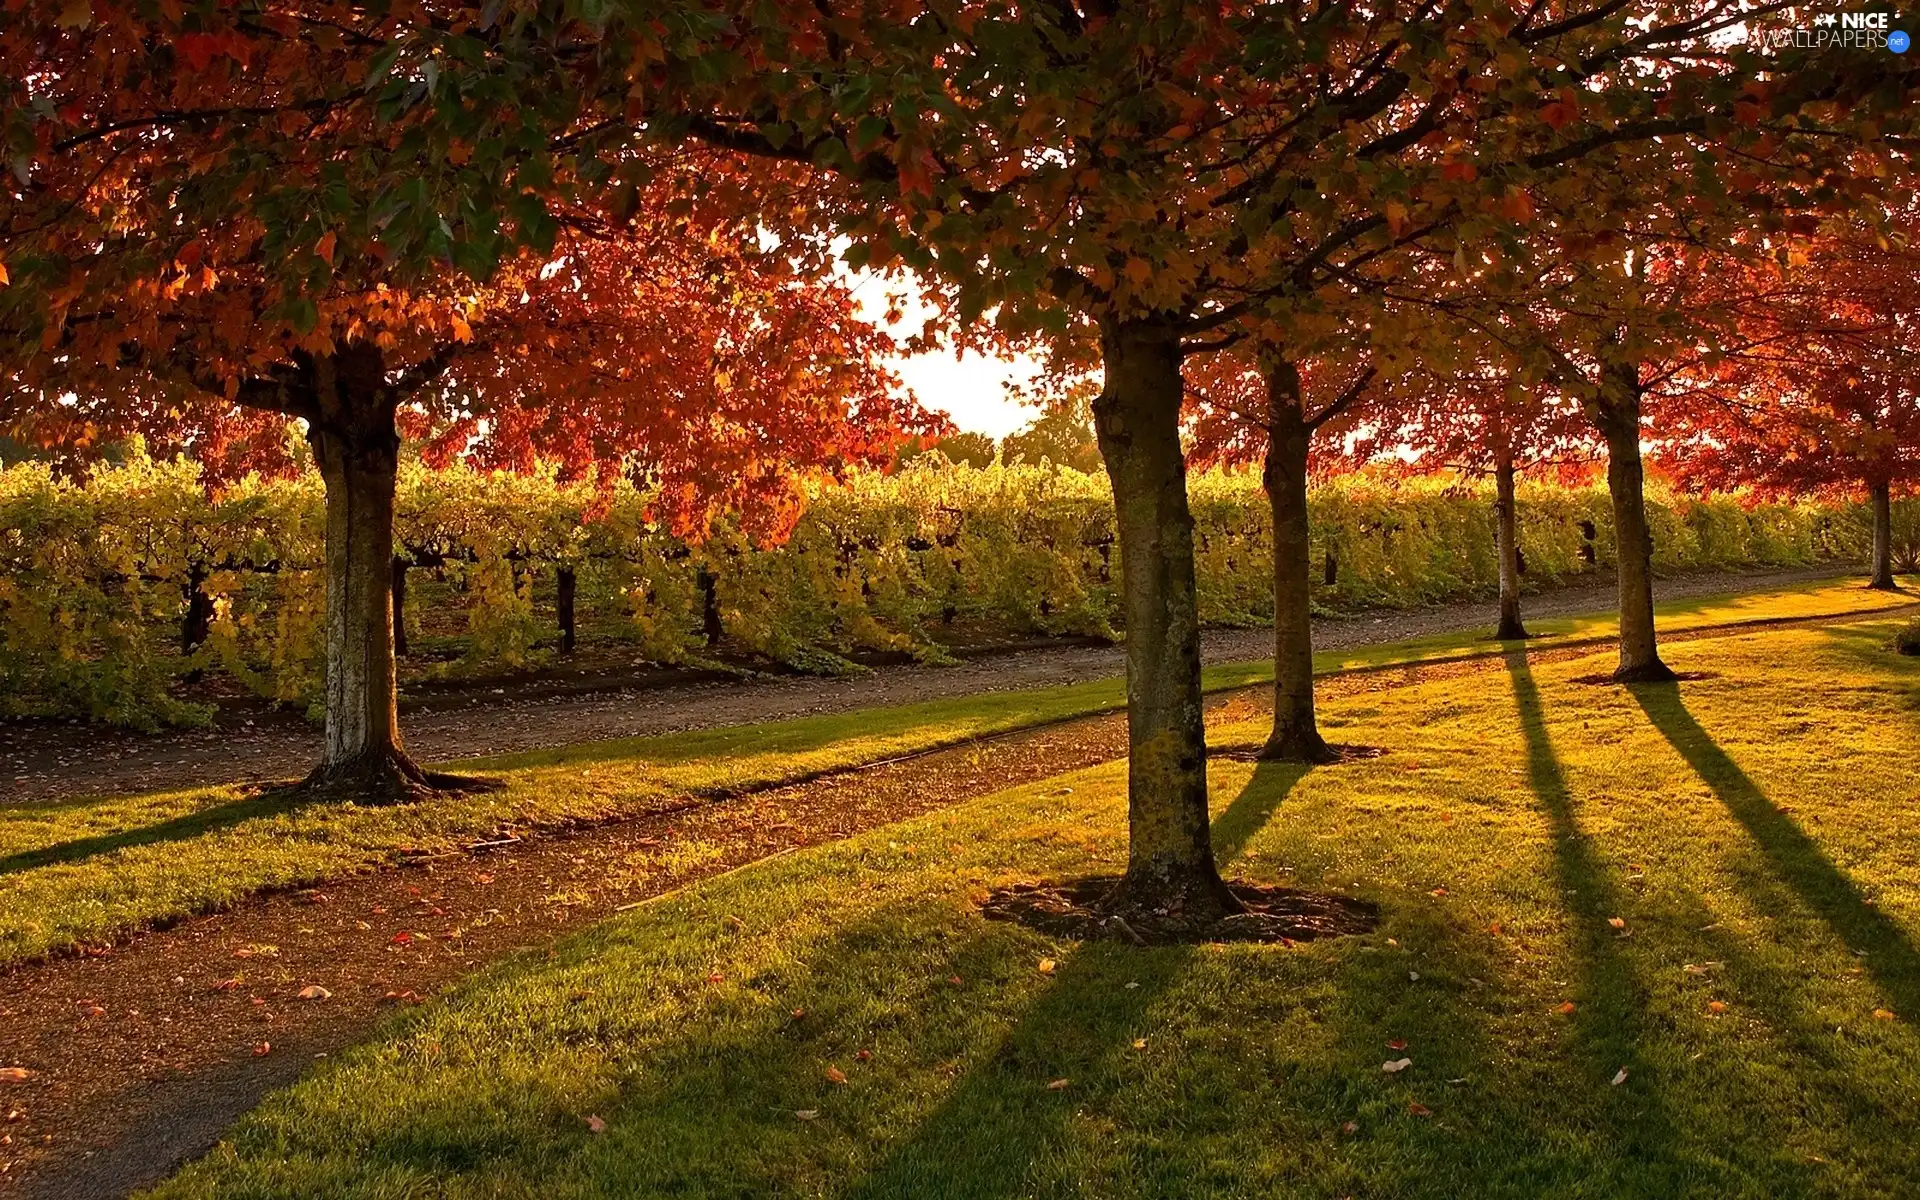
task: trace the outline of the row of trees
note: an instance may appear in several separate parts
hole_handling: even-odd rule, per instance
[[[583,471],[642,470],[658,477],[688,522],[707,504],[780,495],[787,473],[852,457],[924,422],[889,399],[872,340],[828,278],[832,263],[911,275],[939,313],[926,336],[1037,346],[1064,372],[1100,368],[1093,423],[1113,487],[1125,578],[1131,773],[1129,870],[1107,907],[1133,921],[1213,918],[1234,908],[1209,847],[1192,534],[1182,436],[1190,393],[1260,424],[1277,528],[1296,529],[1314,436],[1431,378],[1512,381],[1567,397],[1606,441],[1621,555],[1621,679],[1657,678],[1640,462],[1645,397],[1682,372],[1730,370],[1709,312],[1810,238],[1872,236],[1903,209],[1915,73],[1901,58],[1749,44],[1753,29],[1813,11],[1745,0],[1423,0],[1374,6],[1103,0],[649,0],[239,4],[20,0],[0,33],[10,183],[0,237],[11,426],[78,445],[130,424],[216,452],[249,446],[250,412],[304,419],[328,482],[328,752],[315,782],[400,795],[430,784],[402,753],[394,720],[387,588],[394,443],[402,430],[490,462],[553,454]],[[1275,558],[1282,710],[1271,752],[1316,759],[1297,536]],[[1757,327],[1743,345],[1780,344]]]

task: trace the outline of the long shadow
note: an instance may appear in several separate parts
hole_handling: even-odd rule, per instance
[[[1625,901],[1577,820],[1573,796],[1547,724],[1541,695],[1523,651],[1505,657],[1526,752],[1529,785],[1548,818],[1553,838],[1554,864],[1564,903],[1574,925],[1572,937],[1578,972],[1572,1025],[1585,1069],[1599,1094],[1609,1096],[1604,1109],[1624,1163],[1637,1171],[1672,1167],[1676,1132],[1658,1091],[1658,1079],[1645,1067],[1639,1044],[1645,1035],[1646,992],[1621,946],[1621,935],[1607,923],[1626,909]],[[1608,1081],[1624,1066],[1635,1084],[1630,1090],[1610,1087]]]
[[[100,834],[17,852],[0,859],[0,876],[58,864],[74,863],[123,849],[196,838],[258,818],[284,814],[303,806],[309,798],[293,789],[277,787],[249,797],[208,807],[152,824],[105,834]]]
[[[1192,946],[1141,948],[1096,942],[1075,947],[1058,967],[1049,987],[1023,1014],[993,1055],[966,1077],[901,1143],[841,1195],[857,1200],[899,1197],[1001,1198],[1034,1194],[1047,1183],[1033,1165],[1064,1139],[1066,1123],[1080,1110],[1113,1111],[1125,1089],[1138,1083],[1127,1061],[1135,1038],[1148,1035],[1152,1007],[1185,976],[1198,951]],[[1235,798],[1213,820],[1215,856],[1224,864],[1239,854],[1310,768],[1302,765],[1261,763]],[[1049,1078],[1070,1080],[1060,1092],[1045,1089]]]
[[[1920,1013],[1920,954],[1899,925],[1869,903],[1842,870],[1829,859],[1816,841],[1780,810],[1699,723],[1685,705],[1678,684],[1637,685],[1630,690],[1647,717],[1748,832],[1777,875],[1858,954],[1873,977],[1898,1008],[1910,1016]]]

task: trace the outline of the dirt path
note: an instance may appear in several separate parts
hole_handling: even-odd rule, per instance
[[[31,964],[0,973],[0,1066],[26,1066],[26,1080],[0,1083],[0,1194],[34,1200],[119,1196],[156,1181],[213,1145],[228,1127],[273,1089],[296,1080],[309,1064],[373,1034],[379,1020],[491,963],[678,888],[793,849],[843,837],[983,795],[1116,758],[1125,752],[1124,716],[1082,718],[731,799],[692,805],[669,803],[653,814],[351,876],[314,890],[267,896],[162,931],[126,938],[108,954]],[[1498,658],[1357,672],[1324,681],[1326,699],[1502,668]],[[1257,687],[1209,700],[1210,719],[1246,719],[1269,709],[1268,693]],[[1592,644],[1530,653],[1537,664],[1594,653]],[[1674,640],[1738,635],[1741,626],[1679,634]]]
[[[1118,676],[1124,671],[1123,650],[1116,646],[1068,645],[984,655],[950,667],[893,666],[854,678],[768,677],[518,700],[510,688],[482,688],[462,707],[410,714],[402,720],[410,750],[428,762],[600,740],[785,718]],[[319,753],[319,730],[293,714],[227,714],[211,728],[143,735],[70,723],[0,722],[0,797],[21,802],[303,775]],[[1342,649],[1432,634],[1478,629],[1491,623],[1489,604],[1474,602],[1316,622],[1315,641],[1321,649]],[[1663,599],[1765,590],[1836,575],[1834,567],[1811,570],[1701,575],[1664,580],[1657,587]],[[1589,581],[1527,599],[1528,616],[1542,617],[1607,611],[1615,601],[1612,581]],[[1271,654],[1271,634],[1265,629],[1207,631],[1203,654],[1209,663],[1259,659]]]

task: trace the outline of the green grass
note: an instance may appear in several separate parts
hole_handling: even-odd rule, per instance
[[[211,1155],[158,1192],[167,1197],[1075,1196],[1666,1197],[1898,1196],[1920,1177],[1920,841],[1910,824],[1920,749],[1920,662],[1888,653],[1886,622],[1675,645],[1675,666],[1719,672],[1712,680],[1626,690],[1571,682],[1606,665],[1604,655],[1529,669],[1517,659],[1471,676],[1333,701],[1327,715],[1340,739],[1392,746],[1386,758],[1322,769],[1214,765],[1216,844],[1235,875],[1359,894],[1384,908],[1375,935],[1290,947],[1135,948],[1061,943],[974,915],[972,899],[998,883],[1117,867],[1124,857],[1124,768],[1113,763],[756,867],[651,905],[483,973],[272,1099]],[[1251,726],[1217,730],[1222,742],[1256,737]],[[1390,1077],[1380,1064],[1406,1055],[1413,1067]]]
[[[436,851],[489,835],[502,826],[537,827],[631,815],[669,797],[773,784],[1059,719],[1114,709],[1125,702],[1119,679],[1057,688],[989,694],[878,710],[656,737],[603,742],[456,764],[464,769],[503,775],[510,786],[501,794],[436,800],[397,808],[315,805],[299,807],[232,787],[199,788],[135,796],[0,805],[0,964],[110,938],[141,926],[219,907],[264,888],[307,885],[394,860],[405,850]],[[1815,613],[1849,613],[1906,599],[1830,581],[1757,596],[1687,601],[1663,610],[1672,628]],[[1494,651],[1478,634],[1460,634],[1320,656],[1321,669],[1328,671]],[[1269,680],[1270,664],[1248,663],[1209,668],[1206,686],[1221,690]],[[1568,638],[1603,636],[1613,628],[1609,617],[1540,623]]]
[[[1657,604],[1660,630],[1669,633],[1744,622],[1773,622],[1807,618],[1861,615],[1914,602],[1920,577],[1901,577],[1905,591],[1892,593],[1864,588],[1857,580],[1817,580],[1765,592],[1694,597]],[[1321,672],[1453,657],[1486,649],[1486,642],[1469,635],[1439,633],[1396,643],[1316,654],[1316,670]],[[1526,619],[1530,647],[1536,649],[1613,638],[1618,632],[1617,614],[1605,613]]]

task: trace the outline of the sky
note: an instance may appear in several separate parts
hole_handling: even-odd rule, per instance
[[[1007,395],[1004,384],[1025,384],[1038,373],[1038,364],[1025,356],[1004,360],[969,352],[957,360],[950,349],[894,358],[889,364],[925,407],[946,413],[959,430],[982,433],[998,439],[1025,426],[1040,413],[1036,407],[1018,402]],[[889,282],[877,276],[862,272],[851,288],[863,316],[878,323],[884,315]],[[899,322],[883,326],[902,339],[918,331],[930,310],[910,296]],[[903,286],[897,281],[890,286],[897,290]]]

